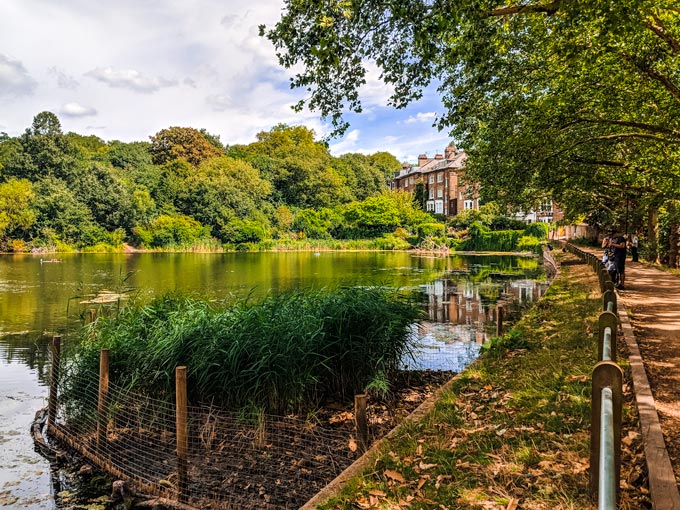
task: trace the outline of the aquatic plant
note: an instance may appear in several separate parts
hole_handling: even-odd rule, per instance
[[[176,294],[162,296],[147,304],[130,304],[115,318],[101,318],[80,330],[80,344],[65,373],[61,400],[73,410],[84,404],[81,395],[96,393],[99,353],[104,348],[110,349],[110,380],[116,385],[157,398],[171,399],[174,393],[174,371],[176,366],[187,365],[189,396],[192,403],[212,403],[233,409],[254,405],[270,412],[285,412],[317,406],[324,398],[347,398],[370,387],[385,387],[402,360],[414,347],[409,327],[421,314],[420,308],[411,297],[397,291],[379,287],[295,291],[275,296],[271,295],[259,302],[243,300],[227,304]]]

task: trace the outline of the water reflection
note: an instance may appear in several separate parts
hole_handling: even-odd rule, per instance
[[[521,311],[540,298],[547,288],[547,282],[526,278],[524,274],[517,274],[510,265],[510,271],[494,273],[487,270],[484,278],[471,278],[473,271],[451,271],[447,276],[421,285],[421,291],[429,319],[414,327],[413,334],[419,346],[415,357],[404,361],[406,369],[424,369],[461,371],[478,357],[481,345],[495,332],[496,310],[501,303],[509,320],[517,317]],[[473,275],[479,276],[484,273],[477,268]]]
[[[412,328],[421,346],[415,360],[405,360],[407,367],[461,371],[477,357],[481,344],[493,333],[495,326],[494,314],[499,301],[505,302],[510,310],[516,310],[540,297],[546,286],[541,265],[537,259],[512,256],[473,256],[421,257],[406,253],[358,252],[354,253],[322,253],[318,256],[308,253],[154,254],[66,254],[57,256],[63,262],[46,264],[31,256],[0,256],[0,507],[15,510],[21,508],[55,509],[47,462],[34,452],[28,429],[36,410],[44,406],[49,367],[49,331],[62,333],[67,346],[70,332],[85,316],[89,305],[80,303],[105,289],[117,292],[127,288],[133,288],[141,299],[176,290],[222,299],[232,296],[261,296],[297,288],[345,285],[381,285],[411,289],[419,292],[428,319]]]

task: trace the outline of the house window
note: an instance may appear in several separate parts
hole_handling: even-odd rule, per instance
[[[434,211],[435,207],[434,201],[428,201],[426,204],[426,211],[430,212]]]
[[[466,210],[473,209],[474,207],[474,201],[472,200],[465,200],[464,203],[464,209]]]
[[[429,189],[429,199],[434,199],[434,189]]]
[[[437,176],[437,182],[439,183],[443,182],[443,175],[442,173],[438,173]]]
[[[429,177],[429,181],[427,181],[431,184],[435,183],[434,182],[434,175],[430,175]]]
[[[407,188],[408,186],[408,179],[405,179],[403,184],[404,188]]]
[[[414,177],[410,177],[409,179],[409,183],[412,184],[414,183]]]
[[[443,214],[443,201],[441,200],[436,200],[435,203],[435,213],[438,214]]]
[[[439,188],[438,190],[437,188],[437,198],[442,198],[443,196],[443,189]]]
[[[459,201],[463,201],[463,192],[461,192],[463,191],[459,192]]]

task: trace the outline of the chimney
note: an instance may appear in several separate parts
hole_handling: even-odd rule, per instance
[[[456,146],[452,144],[445,148],[445,157],[448,161],[449,160],[454,158],[457,152]]]
[[[418,166],[422,166],[426,164],[429,160],[429,159],[426,154],[420,154],[418,157]]]
[[[445,157],[441,154],[436,154],[435,157],[436,160],[441,160]]]

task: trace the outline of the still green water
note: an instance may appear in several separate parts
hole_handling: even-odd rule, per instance
[[[186,292],[221,300],[283,292],[291,288],[310,287],[320,288],[341,285],[381,285],[419,291],[430,319],[412,327],[422,346],[416,360],[404,360],[409,368],[428,368],[460,371],[477,357],[481,344],[493,328],[492,313],[499,298],[524,305],[538,299],[547,286],[539,259],[513,256],[418,256],[408,253],[368,252],[294,252],[287,253],[170,254],[166,253],[103,254],[60,254],[47,259],[29,255],[0,256],[0,507],[11,509],[26,508],[47,509],[56,508],[54,494],[60,490],[59,478],[50,474],[50,465],[34,451],[28,429],[36,410],[45,405],[49,359],[47,348],[49,336],[56,332],[66,335],[63,341],[68,342],[68,333],[79,326],[88,309],[94,307],[112,308],[124,304],[127,298],[102,305],[86,303],[107,290],[143,300],[170,291]]]

